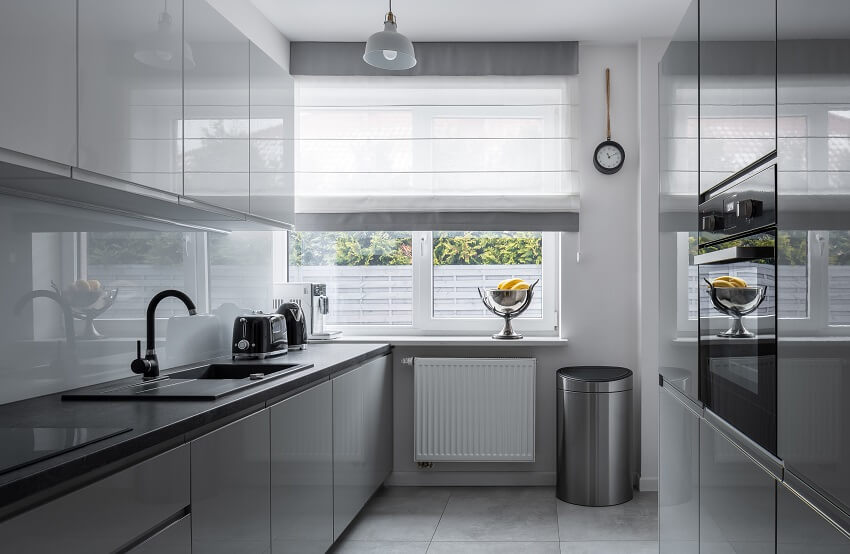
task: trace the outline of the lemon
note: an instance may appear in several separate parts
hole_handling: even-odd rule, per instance
[[[498,284],[497,288],[501,290],[509,290],[515,285],[523,281],[521,279],[517,278],[508,279],[503,281]]]
[[[511,290],[528,290],[529,286],[525,281],[521,281],[511,287]]]

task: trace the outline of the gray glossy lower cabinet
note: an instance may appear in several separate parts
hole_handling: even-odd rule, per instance
[[[775,516],[776,480],[759,466],[713,426],[702,419],[700,433],[700,534],[701,552],[745,552],[749,554],[774,554],[776,546],[776,520]]]
[[[270,551],[270,508],[269,503],[270,475],[269,410],[261,411],[220,428],[191,442],[192,552],[211,553],[265,553]]]
[[[390,473],[392,465],[392,366],[390,357],[386,356],[369,362],[332,380],[333,394],[334,541],[336,540]]]
[[[192,552],[191,535],[191,515],[185,515],[131,550],[132,554],[188,554]]]
[[[660,387],[659,404],[659,546],[661,554],[678,554],[699,553],[699,475],[700,417],[670,390],[670,384]]]
[[[0,524],[0,550],[6,552],[51,553],[56,552],[89,554],[115,551],[135,541],[185,509],[189,504],[189,446],[181,446],[107,477]]]
[[[845,554],[850,551],[850,540],[795,495],[784,487],[779,487],[777,503],[777,554]]]
[[[271,493],[272,549],[273,553],[322,553],[327,551],[333,542],[333,498],[332,383],[328,381],[270,407],[271,429]]]

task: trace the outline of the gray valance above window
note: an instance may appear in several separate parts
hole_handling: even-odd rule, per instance
[[[414,42],[418,65],[408,70],[388,72],[369,65],[362,60],[365,42],[291,42],[290,71],[291,75],[336,76],[534,76],[577,75],[579,70],[578,42]]]

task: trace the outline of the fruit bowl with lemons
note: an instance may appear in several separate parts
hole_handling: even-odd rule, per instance
[[[496,288],[478,288],[479,294],[485,307],[497,316],[504,318],[505,322],[502,329],[499,333],[492,335],[493,339],[520,339],[524,337],[512,329],[511,319],[519,316],[527,309],[531,302],[534,288],[538,283],[539,279],[530,285],[522,279],[512,278],[501,281]]]
[[[718,277],[712,280],[704,279],[708,285],[707,291],[715,309],[732,318],[733,322],[729,329],[717,336],[736,338],[750,338],[756,336],[742,325],[742,317],[754,312],[760,305],[766,296],[767,287],[762,285],[756,286],[749,286],[747,282],[740,278],[726,275]]]
[[[107,289],[97,280],[86,280],[80,279],[61,290],[55,283],[51,283],[52,288],[66,300],[70,306],[74,318],[85,322],[84,329],[80,338],[89,339],[96,339],[104,337],[94,326],[94,320],[110,308],[113,304],[118,294],[118,289]]]

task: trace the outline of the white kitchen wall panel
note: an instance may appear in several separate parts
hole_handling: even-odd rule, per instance
[[[535,458],[535,394],[536,358],[414,358],[415,460],[425,462],[448,461],[470,461],[533,462]]]
[[[41,0],[37,2],[7,1],[0,4],[0,81],[0,147],[68,165],[76,165],[76,2],[72,0]]]

